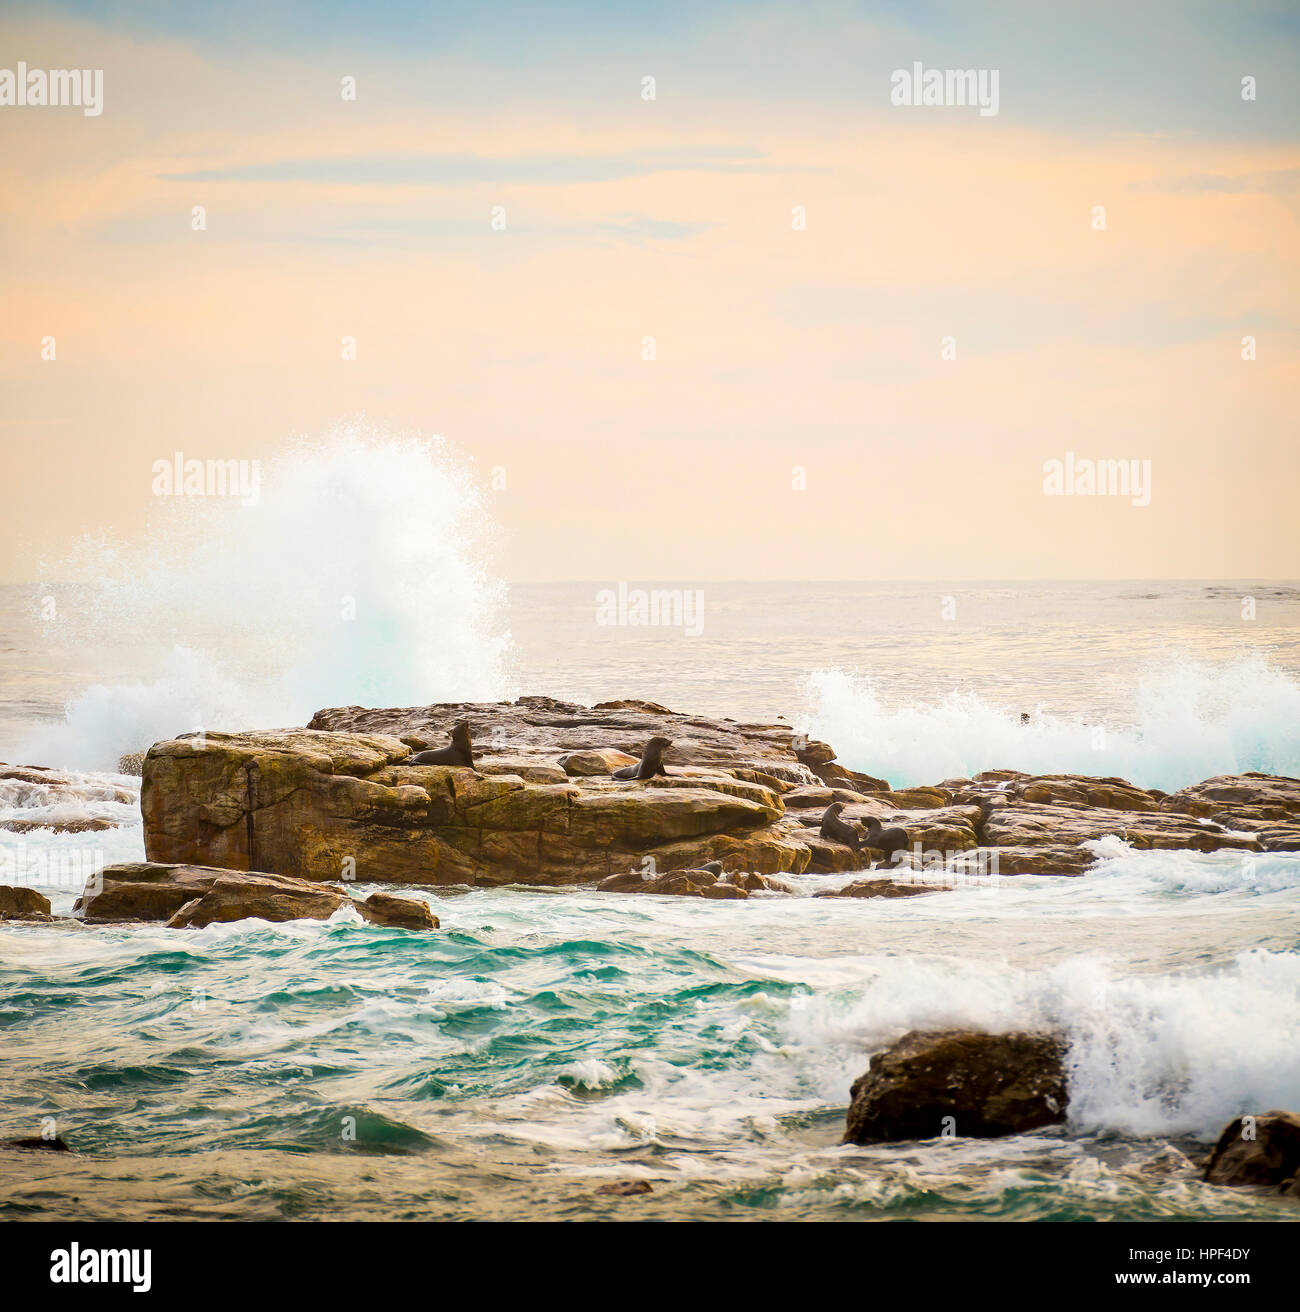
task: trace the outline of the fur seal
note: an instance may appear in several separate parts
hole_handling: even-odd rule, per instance
[[[909,838],[907,832],[901,827],[883,828],[880,820],[876,817],[870,817],[866,822],[866,832],[863,842],[863,846],[882,851],[888,859],[895,853],[909,848]]]
[[[839,818],[846,804],[840,802],[834,802],[826,810],[822,818],[820,828],[820,836],[825,839],[841,843],[857,851],[863,846],[862,836],[856,828]]]
[[[640,762],[613,771],[611,778],[623,780],[639,779],[646,780],[658,775],[667,777],[668,773],[663,763],[663,755],[666,749],[671,746],[672,740],[662,736],[652,736],[646,744]]]
[[[473,753],[468,721],[459,721],[453,728],[451,746],[440,749],[422,751],[410,757],[406,764],[423,765],[448,765],[475,768]]]

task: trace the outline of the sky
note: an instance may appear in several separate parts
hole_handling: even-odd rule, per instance
[[[1053,4],[279,4],[49,3],[0,8],[0,68],[102,68],[104,108],[0,105],[0,475],[10,500],[0,524],[0,581],[30,580],[80,534],[133,535],[149,517],[154,462],[164,457],[267,460],[291,438],[361,417],[381,429],[442,435],[471,467],[499,526],[498,569],[507,579],[1294,578],[1300,575],[1297,363],[1300,359],[1300,4]],[[923,68],[997,70],[999,107],[892,104],[893,73]],[[1149,469],[1149,505],[1121,496],[1046,495],[1045,463],[1068,455]]]

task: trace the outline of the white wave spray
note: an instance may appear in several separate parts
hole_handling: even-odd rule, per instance
[[[121,754],[184,731],[303,725],[318,708],[334,705],[406,705],[455,700],[488,700],[510,695],[506,664],[510,641],[504,626],[505,587],[486,572],[490,518],[468,471],[439,440],[387,435],[354,422],[315,440],[297,440],[263,466],[258,504],[245,506],[236,498],[161,498],[143,541],[119,549],[88,541],[78,549],[96,580],[60,608],[50,639],[76,645],[109,641],[138,644],[147,674],[138,680],[93,686],[69,703],[64,723],[42,728],[24,745],[24,758],[91,769],[114,769]]]
[[[833,744],[843,765],[907,786],[972,775],[990,768],[1011,768],[1033,773],[1064,772],[1125,778],[1142,786],[1173,790],[1215,774],[1253,771],[1300,776],[1300,683],[1256,656],[1225,665],[1184,662],[1150,674],[1139,684],[1131,717],[1119,727],[1036,711],[1022,724],[1019,711],[997,706],[972,693],[955,693],[936,704],[889,705],[879,681],[834,670],[813,672],[807,680],[806,695],[810,709],[805,722],[810,733]]]

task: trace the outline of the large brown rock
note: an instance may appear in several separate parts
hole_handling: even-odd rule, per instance
[[[1300,1117],[1287,1111],[1273,1110],[1261,1115],[1237,1118],[1225,1127],[1208,1161],[1204,1177],[1207,1182],[1228,1186],[1273,1185],[1295,1193],[1294,1183],[1300,1175]]]
[[[396,737],[306,730],[237,734],[211,733],[155,744],[146,757],[141,797],[147,854],[154,861],[268,871],[299,878],[433,884],[568,883],[604,877],[653,854],[661,870],[696,866],[713,857],[732,856],[748,868],[763,871],[803,869],[809,850],[775,826],[785,815],[779,792],[714,768],[696,768],[662,779],[622,782],[600,777],[532,784],[514,775],[487,775],[466,768],[408,765],[409,747]]]
[[[844,1141],[855,1143],[948,1136],[989,1137],[1020,1133],[1064,1121],[1068,1100],[1064,1042],[1057,1036],[1033,1033],[991,1034],[957,1029],[912,1032],[872,1058],[867,1072],[853,1084]]]
[[[25,886],[0,885],[0,920],[21,920],[46,921],[51,919],[51,904],[45,896],[36,890]]]
[[[73,914],[89,922],[102,923],[141,921],[166,921],[185,904],[203,895],[217,878],[229,872],[219,868],[150,862],[127,863],[106,867],[75,903]]]

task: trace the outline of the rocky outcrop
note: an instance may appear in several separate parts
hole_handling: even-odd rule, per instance
[[[48,921],[52,919],[50,900],[34,889],[23,886],[0,885],[0,920]]]
[[[141,800],[149,859],[270,872],[310,879],[436,884],[569,883],[602,878],[654,854],[659,870],[685,869],[715,858],[760,871],[802,869],[810,852],[775,824],[785,815],[779,791],[725,772],[703,769],[642,782],[587,776],[559,784],[527,782],[517,775],[491,775],[461,767],[406,765],[409,747],[399,739],[382,735],[298,730],[243,734],[212,733],[155,744],[146,758]]]
[[[89,887],[73,911],[89,923],[162,921],[172,928],[202,927],[212,923],[257,918],[273,922],[303,919],[327,919],[340,909],[351,906],[370,923],[415,929],[437,928],[439,922],[423,903],[380,892],[364,900],[353,900],[344,890],[322,883],[260,872],[239,872],[213,867],[145,862],[106,867],[96,887]]]
[[[1225,827],[1183,815],[1163,812],[1138,812],[1097,807],[1080,807],[1057,803],[1022,803],[994,806],[983,821],[982,831],[985,845],[1034,847],[1046,844],[1074,846],[1109,835],[1116,835],[1137,849],[1189,849],[1207,852],[1229,849],[1258,852],[1261,848],[1254,836],[1229,832]]]
[[[1300,1195],[1300,1116],[1286,1111],[1275,1110],[1256,1116],[1238,1117],[1225,1127],[1207,1163],[1204,1178],[1209,1183],[1232,1186],[1275,1186],[1289,1194]]]
[[[265,872],[312,880],[444,884],[563,884],[597,881],[637,868],[650,856],[660,876],[699,868],[712,861],[767,876],[789,873],[848,873],[868,867],[872,854],[819,835],[820,818],[831,801],[844,802],[843,821],[860,826],[872,817],[908,832],[906,864],[916,869],[949,868],[961,875],[1081,874],[1096,860],[1090,842],[1112,834],[1137,847],[1258,852],[1286,843],[1297,782],[1249,775],[1215,780],[1170,796],[1117,779],[996,771],[902,791],[839,766],[830,745],[797,737],[786,724],[760,725],[677,714],[653,703],[625,700],[587,708],[541,696],[509,703],[457,704],[388,710],[353,707],[320,711],[306,730],[191,736],[153,745],[144,762],[141,800],[150,859]],[[470,722],[478,768],[410,765],[412,750],[445,743],[453,723]],[[609,777],[657,735],[670,738],[666,777],[624,782]]]
[[[1030,1033],[992,1034],[956,1029],[912,1032],[872,1058],[867,1072],[853,1084],[844,1142],[861,1144],[884,1140],[918,1139],[942,1136],[989,1137],[1021,1133],[1064,1121],[1068,1102],[1064,1041],[1053,1035]]]

